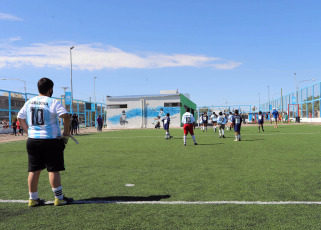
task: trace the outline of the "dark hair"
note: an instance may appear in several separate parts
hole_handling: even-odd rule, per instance
[[[221,112],[219,112],[219,115],[223,115],[223,113]]]
[[[235,110],[235,114],[238,114],[239,111],[237,110]]]
[[[262,114],[261,110],[260,112],[259,110],[259,114]]]
[[[187,107],[186,110],[186,112],[190,112],[190,108]]]
[[[168,116],[169,118],[170,114],[168,112],[166,116]]]
[[[38,81],[38,85],[37,83],[39,93],[44,95],[45,94],[51,89],[53,89],[54,84],[53,81],[48,78],[42,78]]]

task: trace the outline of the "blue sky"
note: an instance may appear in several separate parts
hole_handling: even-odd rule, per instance
[[[94,95],[94,77],[96,77],[96,100],[102,102],[106,95],[119,96],[123,95],[156,94],[161,90],[178,90],[183,93],[189,93],[193,101],[198,105],[225,105],[227,99],[229,105],[248,104],[259,104],[259,93],[262,102],[268,100],[268,84],[270,88],[270,97],[278,98],[282,87],[284,95],[295,89],[294,72],[297,72],[297,81],[313,79],[321,81],[321,26],[320,1],[251,0],[228,0],[224,1],[208,0],[177,0],[69,1],[42,1],[2,0],[0,8],[0,78],[18,78],[26,81],[28,92],[37,92],[36,83],[41,77],[48,77],[55,81],[54,96],[59,97],[63,92],[62,87],[70,87],[70,63],[69,48],[73,45],[73,82],[74,98],[87,100]],[[0,89],[23,91],[23,83],[16,81],[0,81]],[[314,83],[306,81],[298,85],[302,87]]]

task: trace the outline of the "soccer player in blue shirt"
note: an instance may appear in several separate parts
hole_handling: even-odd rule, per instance
[[[234,127],[235,135],[235,140],[233,141],[241,141],[241,135],[240,133],[242,121],[242,117],[239,115],[238,110],[235,110],[235,114],[232,119],[232,122]]]
[[[263,133],[264,131],[263,125],[264,123],[264,116],[260,110],[259,113],[257,117],[258,117],[258,132],[260,132],[260,128],[261,126]]]
[[[278,128],[277,124],[278,120],[278,112],[274,107],[273,110],[272,114],[275,121],[275,125],[274,128]]]
[[[28,169],[29,173],[28,177],[29,195],[29,207],[33,207],[42,205],[46,202],[43,199],[39,199],[38,194],[38,182],[41,171],[46,168],[49,174],[49,179],[55,198],[54,205],[59,206],[71,203],[74,200],[63,195],[62,190],[60,172],[61,171],[65,170],[63,152],[69,137],[70,115],[60,102],[52,98],[54,82],[47,78],[41,78],[38,82],[38,86],[39,96],[37,96],[28,100],[18,114],[18,118],[21,126],[28,135],[27,145],[28,159]],[[64,128],[63,136],[62,137],[59,125],[59,118],[63,118]]]
[[[165,140],[166,138],[166,140],[174,137],[172,136],[171,136],[169,132],[170,118],[170,114],[168,113],[165,115],[167,116],[162,119],[164,130],[166,130]]]

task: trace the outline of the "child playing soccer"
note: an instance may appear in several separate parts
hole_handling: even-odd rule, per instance
[[[219,138],[223,137],[224,138],[225,138],[224,133],[225,125],[227,120],[226,119],[225,114],[224,116],[222,112],[219,112],[219,116],[218,117],[217,122],[219,126]]]
[[[217,117],[218,117],[214,111],[213,113],[210,118],[211,118],[213,126],[214,132],[216,132],[217,124]]]
[[[259,111],[258,118],[258,132],[260,132],[260,128],[261,126],[263,133],[264,131],[263,125],[264,121],[264,116],[261,111]]]
[[[232,119],[232,122],[234,126],[235,136],[235,140],[233,141],[241,141],[241,136],[240,132],[241,128],[242,118],[238,113],[238,110],[235,110],[235,114]]]
[[[205,128],[207,133],[208,118],[207,113],[206,111],[202,116],[203,127],[202,131],[203,129],[203,133],[205,130]]]
[[[182,123],[184,124],[183,128],[184,132],[184,136],[183,138],[184,142],[184,146],[186,146],[186,142],[187,134],[190,133],[193,139],[194,143],[194,145],[197,145],[195,138],[194,132],[193,131],[195,119],[191,113],[190,112],[190,108],[186,108],[186,113],[183,114],[182,119]]]
[[[162,119],[164,130],[166,130],[165,138],[166,140],[174,137],[172,135],[171,137],[169,132],[170,118],[170,114],[168,113],[165,115],[167,116]]]

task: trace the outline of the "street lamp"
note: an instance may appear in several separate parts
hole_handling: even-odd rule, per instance
[[[94,77],[94,96],[95,110],[95,129],[96,127],[97,114],[96,107],[96,100],[95,87],[95,81],[97,77]]]
[[[13,80],[22,81],[24,84],[24,90],[25,94],[24,92],[25,96],[25,101],[27,100],[26,96],[27,98],[26,93],[26,82],[24,80],[20,79],[11,79],[3,78],[0,80]]]
[[[269,106],[268,111],[270,111],[270,91],[269,86],[267,86],[268,88],[268,96]]]
[[[74,46],[73,46],[71,47],[70,48],[70,58],[71,72],[71,100],[70,111],[72,115],[73,113],[73,106],[72,108],[73,100],[73,92],[72,77],[72,52],[71,52],[73,48],[74,50]]]
[[[258,91],[259,101],[259,112],[260,110],[260,93]]]

